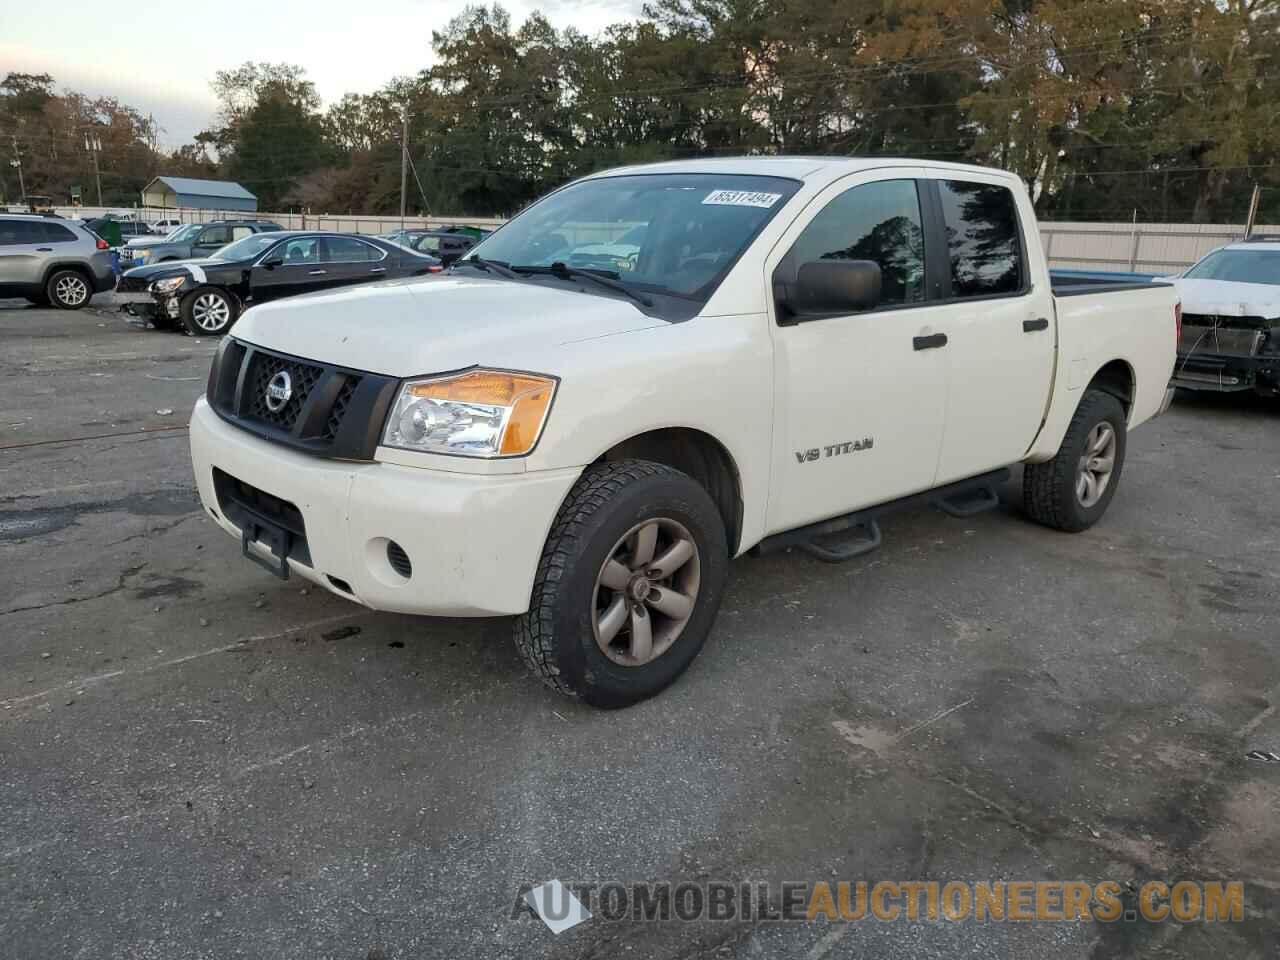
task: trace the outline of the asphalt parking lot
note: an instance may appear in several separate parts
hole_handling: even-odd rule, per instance
[[[1077,537],[1047,531],[1020,519],[1015,475],[1001,509],[965,521],[922,510],[886,521],[883,550],[837,567],[793,553],[735,562],[721,619],[698,662],[670,692],[628,711],[600,713],[557,697],[524,672],[504,621],[423,621],[376,613],[268,576],[198,511],[186,444],[185,419],[203,384],[214,343],[133,328],[102,305],[73,315],[0,300],[0,956],[25,957],[485,958],[1274,957],[1280,909],[1280,764],[1245,759],[1249,750],[1280,751],[1280,405],[1239,398],[1182,398],[1164,418],[1132,435],[1121,490],[1101,525]],[[512,905],[522,884],[567,881],[1000,880],[1244,880],[1247,909],[1242,923],[673,922],[590,921],[558,937]]]

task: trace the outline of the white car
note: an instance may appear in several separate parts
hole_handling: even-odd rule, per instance
[[[1280,237],[1260,237],[1213,250],[1175,281],[1183,302],[1184,318],[1174,384],[1185,389],[1223,392],[1252,391],[1264,396],[1280,396]]]
[[[181,220],[174,218],[156,220],[150,224],[152,228],[158,235],[165,236],[180,228],[183,224]]]
[[[657,694],[689,665],[712,629],[731,557],[794,545],[829,561],[850,559],[879,544],[878,516],[925,500],[961,516],[991,507],[1011,464],[1024,463],[1024,505],[1029,518],[1059,530],[1083,531],[1101,518],[1120,483],[1128,432],[1165,408],[1177,341],[1177,298],[1169,283],[1121,283],[1052,289],[1029,197],[1016,175],[984,168],[903,159],[741,158],[666,163],[604,172],[574,182],[532,205],[438,279],[382,283],[252,307],[220,348],[189,428],[195,476],[204,508],[251,559],[281,577],[298,576],[373,609],[440,616],[515,615],[515,642],[530,667],[557,690],[611,708]],[[588,246],[618,223],[647,223],[633,269],[623,272],[571,266],[575,234]]]

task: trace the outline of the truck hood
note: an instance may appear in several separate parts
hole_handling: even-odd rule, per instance
[[[1259,317],[1267,319],[1280,318],[1280,286],[1215,280],[1178,279],[1175,283],[1182,300],[1184,314],[1216,315],[1226,317]]]
[[[646,315],[629,301],[536,283],[478,277],[442,276],[391,281],[301,296],[254,306],[238,321],[233,334],[238,340],[302,358],[402,378],[481,365],[526,369],[531,354],[577,341],[666,325],[666,321]]]
[[[124,245],[132,248],[136,248],[153,246],[161,244],[165,242],[165,237],[155,236],[153,237],[135,237],[128,240]]]

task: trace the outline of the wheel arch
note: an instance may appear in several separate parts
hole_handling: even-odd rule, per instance
[[[740,473],[736,460],[722,442],[710,434],[697,428],[672,426],[653,429],[632,436],[613,445],[599,456],[595,463],[626,459],[640,459],[664,464],[687,474],[703,487],[715,503],[724,523],[730,556],[736,555],[742,533],[744,508]]]
[[[1115,396],[1120,402],[1125,413],[1126,421],[1130,417],[1134,402],[1136,386],[1136,376],[1133,366],[1126,360],[1118,358],[1105,363],[1095,373],[1084,390],[1097,389]]]
[[[90,283],[91,297],[95,281],[92,270],[85,264],[79,261],[70,260],[68,261],[57,261],[45,267],[40,284],[41,292],[46,289],[50,280],[55,273],[62,270],[72,270],[84,277]]]

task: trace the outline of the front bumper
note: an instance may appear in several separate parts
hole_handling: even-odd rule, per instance
[[[1233,392],[1253,389],[1263,383],[1275,382],[1280,373],[1280,358],[1273,354],[1248,355],[1221,353],[1179,351],[1172,381],[1173,386],[1185,389],[1218,392]]]
[[[206,512],[228,533],[240,540],[243,531],[227,518],[215,482],[214,469],[296,507],[305,528],[305,552],[310,563],[289,559],[289,572],[374,609],[403,613],[448,616],[511,615],[526,611],[543,546],[558,509],[581,472],[579,468],[508,475],[455,473],[393,464],[329,460],[289,450],[224,422],[201,397],[193,412],[190,428],[191,453],[199,493]],[[388,557],[388,540],[398,544],[413,564],[408,578],[396,572]],[[267,546],[250,542],[249,549],[274,564]]]

